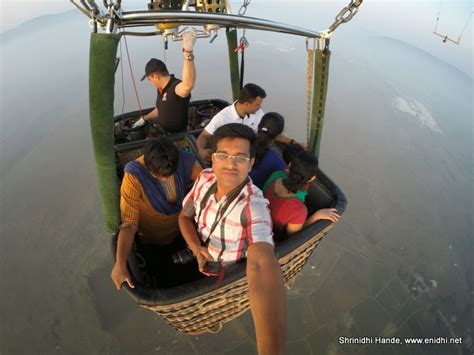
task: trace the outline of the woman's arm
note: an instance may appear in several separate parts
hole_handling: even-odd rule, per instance
[[[336,222],[339,220],[340,216],[335,208],[331,208],[327,209],[321,209],[317,211],[312,215],[308,218],[306,220],[304,224],[288,224],[286,229],[287,235],[291,235],[297,233],[303,228],[309,225],[314,223],[319,220],[329,220],[332,222]]]
[[[339,220],[340,216],[338,213],[337,209],[333,208],[328,208],[330,209],[321,209],[317,211],[307,219],[304,225],[305,226],[312,224],[319,220],[329,220],[332,222],[336,222]]]
[[[288,236],[289,236],[298,232],[303,228],[304,224],[291,224],[291,223],[287,225],[286,230]]]

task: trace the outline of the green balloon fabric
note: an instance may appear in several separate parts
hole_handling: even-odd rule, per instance
[[[119,186],[116,172],[114,148],[114,124],[113,120],[114,114],[114,107],[115,61],[120,35],[110,34],[92,33],[90,43],[89,82],[89,103],[91,131],[96,168],[104,221],[107,232],[113,233],[117,232],[120,221],[119,202]]]

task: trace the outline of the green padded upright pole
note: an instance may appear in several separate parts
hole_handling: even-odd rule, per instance
[[[331,52],[328,50],[318,50],[314,50],[314,71],[313,92],[310,131],[310,138],[308,144],[308,150],[312,151],[315,155],[319,157],[320,147],[322,136],[326,100],[327,94],[330,56]]]
[[[89,83],[89,98],[90,122],[96,168],[104,221],[107,232],[113,233],[117,231],[120,221],[118,180],[116,172],[114,149],[114,125],[113,121],[114,113],[113,104],[114,100],[115,66],[117,48],[121,35],[92,33],[90,44]]]
[[[234,51],[237,46],[237,29],[227,29],[226,33],[228,48],[229,65],[232,90],[233,100],[237,100],[240,90],[240,82],[238,56],[237,52]]]

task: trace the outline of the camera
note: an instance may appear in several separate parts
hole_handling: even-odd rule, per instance
[[[212,276],[218,276],[220,272],[221,268],[221,263],[219,262],[213,261],[209,261],[205,264],[204,268],[204,272],[209,275]]]
[[[186,264],[192,261],[195,257],[191,250],[187,248],[178,251],[171,255],[172,260],[174,264]]]

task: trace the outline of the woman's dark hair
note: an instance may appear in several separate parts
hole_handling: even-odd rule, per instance
[[[164,177],[171,176],[177,169],[179,158],[179,152],[177,147],[172,142],[165,138],[159,138],[159,139],[151,141],[145,146],[144,153],[144,159],[145,167],[152,173]]]
[[[289,144],[284,147],[282,151],[282,157],[286,165],[289,165],[293,158],[301,152],[305,150],[303,148],[300,144],[292,143],[294,144]]]
[[[272,144],[275,138],[283,132],[284,128],[284,117],[280,114],[276,112],[267,112],[262,118],[258,126],[257,138],[256,143],[256,157],[255,164],[257,164]]]
[[[282,180],[283,184],[288,191],[295,193],[299,190],[314,176],[315,176],[318,170],[318,160],[314,154],[307,151],[303,151],[297,155],[291,160],[291,164],[289,168],[289,173],[287,178]]]
[[[241,138],[249,141],[250,145],[250,156],[251,158],[255,157],[256,148],[255,144],[256,136],[254,131],[249,127],[243,124],[237,123],[230,123],[224,125],[220,127],[214,132],[213,137],[213,142],[212,149],[215,153],[217,147],[217,143],[221,140],[227,138]]]

